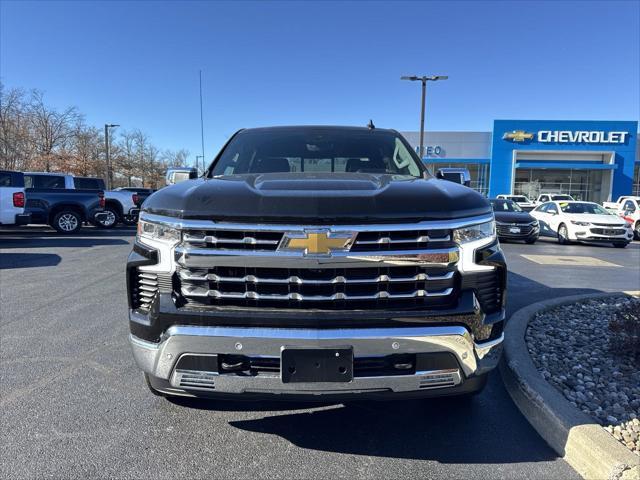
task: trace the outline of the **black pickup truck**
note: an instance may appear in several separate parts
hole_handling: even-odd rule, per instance
[[[78,232],[84,223],[100,217],[103,213],[105,202],[103,191],[53,188],[25,188],[26,202],[25,213],[29,213],[31,217],[30,224],[48,224],[60,233],[69,234]]]
[[[142,208],[136,240],[127,265],[130,336],[134,356],[152,393],[161,395],[288,398],[322,400],[468,395],[479,392],[501,355],[506,284],[506,263],[496,236],[494,216],[489,201],[468,187],[433,177],[398,131],[356,127],[274,127],[240,130],[225,145],[203,177],[166,187],[149,197]]]

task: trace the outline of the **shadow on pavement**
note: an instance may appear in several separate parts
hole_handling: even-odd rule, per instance
[[[23,268],[44,267],[56,266],[60,263],[61,257],[55,254],[39,253],[0,253],[0,270],[5,269]]]

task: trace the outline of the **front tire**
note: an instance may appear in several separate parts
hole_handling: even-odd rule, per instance
[[[95,224],[100,228],[106,229],[110,229],[116,226],[120,220],[118,212],[114,208],[110,206],[106,206],[103,212],[102,220],[95,219]]]
[[[565,245],[571,243],[568,237],[568,230],[565,224],[560,224],[557,235],[558,243]]]
[[[635,225],[634,234],[635,239],[640,241],[640,220],[638,220]]]
[[[616,248],[623,248],[627,247],[628,243],[629,242],[616,242],[612,245]]]
[[[69,234],[77,233],[82,227],[82,218],[78,213],[72,210],[64,210],[56,214],[51,225],[58,233]]]
[[[526,239],[525,242],[527,244],[535,244],[538,239],[538,237],[536,237],[534,238]]]

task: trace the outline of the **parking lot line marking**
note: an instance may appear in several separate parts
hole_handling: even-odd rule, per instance
[[[578,266],[614,267],[621,267],[623,266],[592,257],[584,256],[567,256],[545,255],[528,255],[522,254],[521,256],[530,261],[543,265],[555,265]]]

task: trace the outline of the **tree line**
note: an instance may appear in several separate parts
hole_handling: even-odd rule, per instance
[[[38,90],[25,91],[19,88],[6,88],[0,81],[0,169],[20,171],[41,171],[66,173],[78,176],[89,176],[107,179],[106,148],[103,128],[87,125],[84,116],[73,106],[60,110],[47,105],[42,92]],[[110,156],[113,173],[113,187],[124,186],[142,186],[156,188],[163,186],[165,173],[168,167],[186,165],[189,153],[186,149],[160,151],[144,132],[138,129],[127,130],[118,128],[110,132]]]

